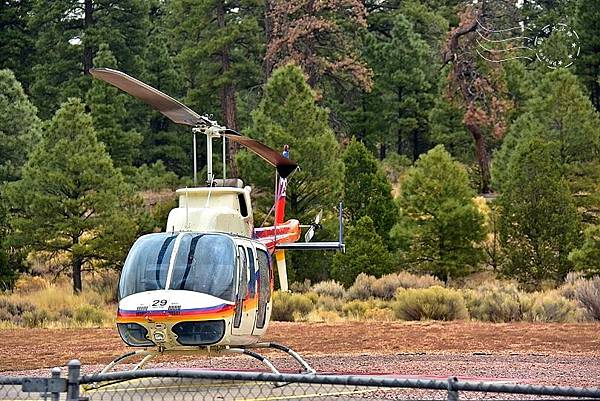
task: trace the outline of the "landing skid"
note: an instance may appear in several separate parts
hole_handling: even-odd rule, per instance
[[[309,374],[315,374],[316,372],[298,353],[288,347],[277,343],[269,342],[263,342],[241,347],[230,348],[228,347],[215,350],[218,353],[233,353],[246,355],[256,359],[265,365],[272,373],[279,374],[279,371],[268,358],[250,349],[267,348],[281,351],[292,357],[302,368],[302,373]],[[141,369],[151,360],[160,355],[165,354],[191,355],[201,353],[206,353],[206,349],[174,350],[152,350],[142,349],[128,352],[116,358],[101,370],[100,374],[106,373],[110,371],[115,367],[130,359],[141,357],[141,360],[129,371],[135,371]]]

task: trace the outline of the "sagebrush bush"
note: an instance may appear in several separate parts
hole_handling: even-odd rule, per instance
[[[443,286],[443,283],[438,279],[430,275],[417,275],[407,272],[400,272],[382,276],[382,277],[375,280],[371,285],[371,290],[372,296],[386,300],[391,300],[394,296],[398,288],[428,288],[434,286]]]
[[[526,306],[522,293],[514,283],[500,282],[493,282],[484,284],[473,290],[465,290],[464,296],[469,314],[471,318],[482,321],[487,321],[496,323],[518,321],[522,321]]]
[[[309,291],[310,291],[312,284],[311,286],[311,282],[309,279],[306,279],[302,282],[292,282],[289,287],[292,293],[305,293]]]
[[[584,279],[582,278],[575,281],[574,286],[574,297],[584,308],[589,318],[600,321],[600,276],[597,276],[590,279]]]
[[[569,300],[560,295],[559,291],[548,291],[529,294],[532,300],[530,311],[525,312],[525,318],[530,321],[535,322],[554,322],[563,323],[576,322],[582,320],[584,312],[575,301]]]
[[[308,297],[302,294],[295,294],[287,292],[276,291],[273,296],[273,303],[271,319],[278,321],[293,321],[306,315],[314,309],[314,304]]]
[[[332,280],[322,281],[312,286],[311,290],[320,296],[327,296],[340,299],[344,297],[346,292],[342,284],[336,281]]]
[[[382,276],[374,281],[371,286],[371,292],[373,296],[386,300],[391,300],[394,296],[397,289],[403,287],[400,278],[398,274],[393,273],[391,274]]]
[[[356,278],[354,283],[346,292],[346,298],[349,300],[366,300],[373,297],[372,288],[373,283],[377,280],[374,276],[371,276],[364,273],[360,273]]]
[[[50,314],[47,310],[43,309],[33,309],[35,310],[25,312],[22,316],[24,325],[29,328],[44,327],[47,322],[53,320]]]
[[[318,298],[316,303],[316,307],[321,310],[326,311],[341,312],[344,305],[344,302],[340,299],[327,296],[322,296]]]
[[[396,294],[395,301],[392,306],[396,317],[403,320],[444,320],[446,321],[468,319],[468,314],[462,294],[458,290],[449,289],[438,286],[422,289],[399,289]]]

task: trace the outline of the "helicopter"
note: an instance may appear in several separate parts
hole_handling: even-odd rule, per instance
[[[229,353],[246,355],[261,361],[272,373],[280,373],[268,358],[252,350],[263,348],[279,350],[292,357],[306,374],[316,372],[297,352],[284,345],[260,341],[266,332],[271,315],[274,286],[274,263],[282,291],[289,291],[284,250],[329,250],[344,251],[342,215],[343,207],[339,205],[339,239],[333,242],[309,242],[320,227],[322,210],[310,225],[301,225],[297,219],[284,220],[287,183],[299,165],[290,159],[287,144],[282,153],[236,131],[220,125],[209,116],[199,114],[168,95],[122,72],[106,68],[95,68],[90,70],[92,76],[116,87],[148,104],[175,123],[190,127],[193,135],[193,181],[197,184],[197,163],[196,134],[206,135],[206,186],[177,189],[178,205],[170,211],[164,232],[148,234],[137,239],[128,253],[120,275],[118,293],[117,329],[122,340],[129,346],[137,348],[114,359],[100,373],[105,373],[127,360],[142,358],[132,369],[137,371],[155,357],[166,354]],[[250,185],[246,187],[240,179],[226,177],[226,140],[238,143],[257,155],[275,168],[276,182],[274,210],[274,225],[254,227]],[[213,169],[213,142],[221,138],[223,163],[222,178],[216,178]],[[305,242],[297,242],[306,227]]]

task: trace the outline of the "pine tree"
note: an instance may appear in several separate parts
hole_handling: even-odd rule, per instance
[[[463,276],[475,270],[482,257],[481,249],[476,244],[484,239],[483,217],[473,202],[474,192],[470,187],[466,170],[461,164],[453,160],[440,144],[427,153],[421,156],[413,168],[409,170],[402,184],[399,202],[401,211],[399,222],[392,230],[391,236],[396,242],[402,257],[411,268],[432,274],[445,281]]]
[[[359,274],[362,273],[379,277],[383,275],[391,273],[394,269],[391,256],[385,245],[383,240],[377,233],[372,219],[368,216],[363,216],[348,230],[348,234],[346,238],[346,253],[338,253],[334,256],[331,273],[331,277],[347,287],[351,286]]]
[[[49,118],[60,104],[70,97],[84,97],[91,84],[88,71],[93,67],[93,59],[101,43],[107,43],[118,62],[118,68],[134,76],[139,76],[142,71],[142,61],[149,29],[147,1],[141,0],[122,0],[117,3],[113,0],[58,0],[50,2],[42,0],[34,0],[31,18],[31,29],[36,32],[35,51],[35,63],[31,91],[35,103],[42,117]]]
[[[376,124],[366,132],[371,131],[380,145],[380,157],[385,157],[385,150],[381,149],[391,145],[395,147],[395,151],[400,154],[406,154],[416,160],[421,152],[427,149],[426,136],[428,130],[427,123],[428,112],[433,107],[433,95],[437,92],[435,71],[439,68],[436,55],[430,46],[415,30],[414,24],[402,13],[396,13],[391,21],[392,27],[388,37],[379,37],[373,34],[368,36],[365,53],[367,58],[375,73],[374,79],[375,83],[372,93],[368,95],[370,99],[367,107],[374,107],[372,115],[383,122],[383,126]]]
[[[289,145],[291,158],[299,163],[301,169],[294,174],[289,181],[287,189],[288,209],[292,217],[309,220],[318,209],[331,210],[340,199],[344,166],[339,153],[339,146],[332,131],[328,125],[328,113],[326,109],[317,106],[315,94],[308,85],[300,68],[291,64],[275,71],[265,87],[263,97],[258,107],[253,112],[253,125],[247,134],[276,149],[282,149],[285,144]],[[260,189],[265,195],[257,200],[259,207],[268,210],[272,204],[273,180],[273,169],[245,151],[238,159],[244,177]]]
[[[557,143],[547,142],[538,138],[530,138],[520,143],[510,158],[508,170],[511,178],[506,182],[504,191],[498,200],[501,209],[500,224],[500,236],[506,259],[502,270],[504,274],[531,286],[538,287],[543,280],[550,279],[559,283],[573,267],[567,258],[578,236],[579,220],[576,209],[568,189],[561,176],[560,155],[560,148]]]
[[[124,249],[132,242],[138,229],[135,218],[130,213],[132,199],[119,171],[115,169],[104,147],[96,138],[91,117],[84,112],[84,104],[76,99],[71,99],[61,107],[49,124],[40,142],[33,151],[24,169],[22,179],[7,186],[6,194],[13,211],[10,221],[12,230],[10,241],[13,246],[26,248],[51,258],[56,257],[68,260],[68,264],[63,268],[70,268],[75,292],[82,291],[81,275],[83,270],[91,268],[100,262],[114,266],[122,261]]]
[[[266,74],[270,75],[273,69],[294,62],[301,67],[307,75],[307,80],[312,89],[322,88],[323,82],[329,80],[347,86],[360,88],[369,91],[372,85],[372,72],[355,49],[360,48],[360,39],[366,28],[366,11],[362,2],[355,0],[330,0],[319,2],[312,0],[304,0],[293,2],[281,0],[268,0],[266,20],[267,28],[267,49],[265,58]]]
[[[315,92],[309,87],[300,68],[292,64],[274,71],[264,89],[263,97],[259,105],[252,113],[253,123],[248,135],[261,141],[275,149],[282,149],[285,144],[289,145],[291,158],[299,163],[300,167],[288,180],[287,191],[286,216],[305,222],[310,222],[321,208],[324,212],[324,220],[335,220],[336,211],[334,209],[341,197],[344,166],[340,156],[339,144],[328,124],[328,111],[317,105]],[[255,187],[255,222],[262,222],[273,204],[273,169],[258,158],[244,151],[239,153],[238,162],[243,178]],[[315,266],[311,259],[315,256],[288,253],[288,267],[291,277],[294,272],[304,272],[298,278],[310,278],[319,277],[323,272],[315,271]],[[329,260],[333,255],[329,253],[321,256],[321,261]]]
[[[5,182],[19,179],[21,167],[25,164],[29,152],[39,137],[40,122],[36,114],[36,109],[31,103],[25,94],[20,84],[9,69],[0,70],[0,144],[0,185]]]
[[[357,221],[364,216],[369,216],[374,222],[376,230],[380,237],[388,239],[390,230],[396,221],[398,211],[391,194],[392,189],[377,161],[361,142],[353,139],[347,147],[342,156],[344,164],[344,201],[345,209],[350,216],[350,222]]]
[[[260,1],[190,0],[173,0],[170,5],[170,22],[178,52],[177,58],[186,80],[190,83],[187,99],[194,109],[210,114],[219,110],[218,121],[232,130],[240,129],[238,113],[239,92],[257,86],[261,82],[262,34],[258,18],[263,11]],[[235,154],[238,147],[236,143],[229,142],[229,169],[232,176],[238,176]]]
[[[129,96],[113,86],[99,80],[94,80],[86,98],[86,102],[90,109],[95,131],[100,141],[104,143],[116,167],[130,166],[138,155],[142,137],[138,132],[125,130],[124,126],[128,115],[126,106]],[[94,60],[95,67],[117,68],[117,62],[107,44],[101,44]]]
[[[590,93],[591,100],[597,111],[600,111],[600,27],[598,21],[600,21],[600,4],[594,0],[581,0],[577,2],[578,6],[576,17],[576,30],[579,36],[581,43],[581,52],[576,60],[577,74],[582,77]]]
[[[6,1],[0,2],[0,27],[2,27],[2,33],[0,36],[0,70],[4,69],[8,69],[12,70],[17,78],[25,88],[28,88],[31,76],[32,61],[33,50],[35,38],[34,33],[31,29],[30,24],[32,6],[33,0],[19,0],[17,1]]]
[[[600,117],[583,91],[575,76],[567,70],[562,69],[546,74],[542,79],[525,106],[527,111],[517,118],[511,128],[494,160],[493,167],[494,186],[501,191],[505,190],[506,183],[510,180],[509,162],[517,146],[522,142],[531,138],[538,138],[548,142],[556,142],[559,148],[558,165],[572,192],[576,197],[576,202],[581,209],[586,222],[597,223],[597,217],[594,217],[600,209],[600,163],[599,159],[600,151]]]
[[[143,115],[144,119],[140,125],[149,126],[149,129],[144,131],[142,148],[145,150],[140,154],[139,163],[153,164],[161,160],[168,170],[175,172],[179,176],[192,176],[190,149],[192,145],[191,135],[187,129],[172,123],[169,119],[158,112],[152,110],[146,105],[141,105],[140,110],[136,110],[138,115]],[[181,75],[176,68],[174,58],[167,45],[169,39],[167,34],[161,30],[161,21],[159,20],[149,39],[149,45],[146,52],[145,70],[142,80],[161,91],[175,98],[182,98],[184,89]],[[203,148],[199,148],[200,156]]]
[[[569,259],[573,264],[576,270],[580,271],[590,277],[596,276],[600,275],[600,225],[594,225],[587,228],[584,232],[584,237],[582,245],[569,254]]]
[[[18,250],[11,247],[6,243],[5,239],[9,231],[7,223],[9,211],[5,201],[4,186],[7,182],[18,180],[21,176],[22,167],[26,163],[29,153],[40,137],[40,122],[36,114],[36,109],[30,102],[18,81],[9,69],[0,70],[0,204],[0,289],[11,287],[17,277],[17,272],[22,269],[22,255]]]

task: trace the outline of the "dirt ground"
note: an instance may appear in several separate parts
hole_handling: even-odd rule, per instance
[[[265,340],[286,344],[314,361],[331,360],[343,356],[355,361],[353,366],[341,361],[337,364],[326,364],[325,368],[332,371],[366,370],[373,367],[369,362],[361,364],[360,358],[376,356],[383,361],[386,356],[425,355],[432,357],[448,357],[465,356],[479,358],[545,357],[571,362],[576,365],[591,363],[600,370],[600,324],[540,324],[523,323],[497,324],[466,322],[423,322],[409,323],[387,322],[349,322],[332,324],[316,323],[294,323],[272,322]],[[128,349],[121,341],[115,329],[0,329],[0,372],[32,370],[66,364],[70,359],[77,358],[85,365],[103,365]],[[216,357],[217,365],[227,365],[232,360],[228,356],[219,363]],[[392,370],[384,364],[378,367],[384,371]],[[185,358],[180,361],[188,366],[190,359]],[[164,358],[162,363],[177,363]]]

